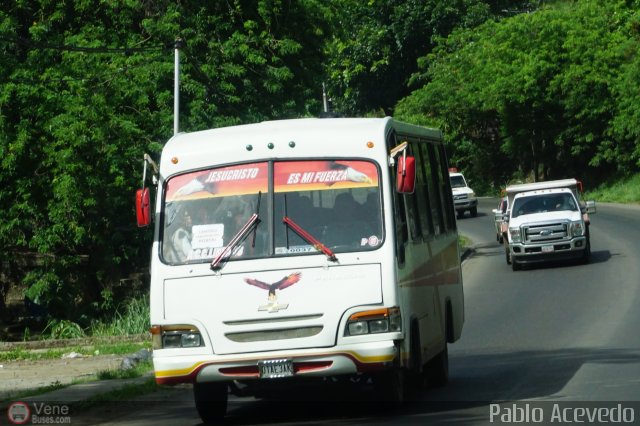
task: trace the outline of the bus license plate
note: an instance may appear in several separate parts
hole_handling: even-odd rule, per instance
[[[546,246],[542,246],[542,251],[543,253],[547,253],[554,252],[554,246],[552,245],[544,245]]]
[[[294,372],[292,360],[284,359],[277,360],[273,360],[261,361],[258,364],[260,376],[262,378],[273,378],[288,377],[293,376]]]

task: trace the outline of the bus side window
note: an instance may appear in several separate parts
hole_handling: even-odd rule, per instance
[[[442,178],[441,187],[444,203],[444,212],[446,220],[446,225],[448,230],[455,230],[457,227],[457,223],[455,217],[454,205],[452,195],[451,185],[448,170],[448,163],[444,145],[440,145],[438,148],[440,163],[440,173]]]
[[[405,260],[405,246],[408,241],[408,231],[406,217],[406,210],[404,202],[404,197],[395,190],[396,186],[396,173],[395,166],[389,168],[389,172],[392,180],[392,194],[395,230],[396,242],[396,255],[398,260],[398,264],[404,264]],[[391,134],[387,141],[387,148],[389,149],[399,143],[396,139],[394,134]]]
[[[416,192],[421,209],[420,213],[421,217],[422,232],[423,236],[434,235],[434,230],[433,217],[431,208],[431,204],[428,181],[429,183],[430,167],[427,152],[427,147],[425,143],[421,143],[416,151],[417,165],[417,177]]]
[[[413,193],[403,195],[407,213],[407,221],[411,238],[414,242],[422,238],[421,212],[426,207],[421,207],[418,201],[417,188],[416,188]],[[409,149],[412,156],[414,150],[412,149],[416,144],[412,142]],[[417,165],[417,169],[421,166]]]
[[[427,146],[431,176],[429,176],[429,192],[434,195],[431,200],[432,202],[432,212],[434,216],[434,232],[437,236],[445,231],[443,200],[440,179],[439,165],[437,155],[437,153],[433,144],[429,143]]]

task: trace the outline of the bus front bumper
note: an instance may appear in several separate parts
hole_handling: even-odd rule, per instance
[[[154,364],[156,383],[167,384],[266,379],[261,374],[259,364],[265,361],[278,362],[291,361],[293,368],[293,377],[326,377],[373,372],[389,368],[399,355],[393,340],[363,343],[329,348],[319,348],[290,351],[279,351],[234,355],[185,355],[163,356],[160,351],[154,351]]]

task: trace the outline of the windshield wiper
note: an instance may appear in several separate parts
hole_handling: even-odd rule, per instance
[[[333,262],[337,262],[338,260],[334,253],[327,247],[322,243],[310,234],[303,229],[290,218],[287,216],[283,216],[283,223],[287,225],[290,228],[303,239],[309,243],[317,250],[323,252],[327,256],[329,260]]]
[[[250,217],[243,227],[241,228],[222,251],[211,263],[210,268],[215,271],[221,269],[221,261],[226,257],[230,257],[236,247],[249,233],[260,221],[258,214],[254,212]]]

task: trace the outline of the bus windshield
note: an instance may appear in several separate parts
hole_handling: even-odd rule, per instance
[[[318,249],[287,226],[282,220],[287,216],[307,233],[335,253],[369,250],[375,250],[383,241],[383,223],[379,171],[373,162],[358,160],[303,160],[253,163],[215,168],[182,174],[169,178],[165,186],[162,216],[161,251],[163,262],[173,264],[210,262],[220,254],[254,214],[258,214],[258,221],[240,242],[234,242],[234,247],[227,250],[228,260],[311,254],[319,254]]]

